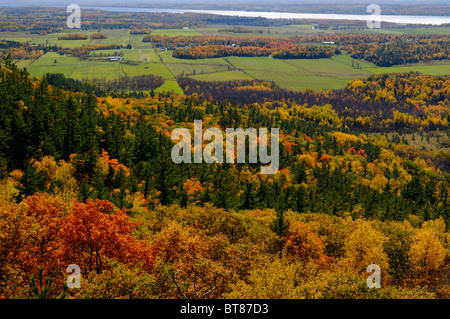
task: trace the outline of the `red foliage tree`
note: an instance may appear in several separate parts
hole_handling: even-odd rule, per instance
[[[150,270],[153,266],[154,261],[152,250],[145,242],[139,241],[131,235],[137,225],[137,223],[131,221],[129,217],[124,210],[113,212],[113,204],[108,201],[100,200],[89,200],[85,203],[75,203],[73,206],[73,211],[67,218],[62,228],[63,249],[62,253],[62,257],[67,264],[78,264],[82,271],[89,272],[94,270],[98,273],[105,267],[104,262],[105,258],[113,258],[123,263],[128,264],[142,262],[144,269]]]

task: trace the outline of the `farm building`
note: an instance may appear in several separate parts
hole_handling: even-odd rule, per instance
[[[107,58],[110,60],[108,61],[119,61],[123,59],[123,57],[121,56],[111,56]]]

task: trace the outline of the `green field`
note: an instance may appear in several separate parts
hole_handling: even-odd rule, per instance
[[[413,71],[417,71],[424,74],[433,75],[443,75],[450,74],[450,64],[435,65],[431,64],[432,65],[420,65],[402,66],[382,67],[364,68],[368,71],[376,74],[393,72],[404,73]]]
[[[215,73],[219,72],[228,71],[229,65],[200,64],[175,63],[166,63],[166,65],[175,76],[182,75],[187,76],[191,75]]]
[[[151,49],[122,49],[121,52],[125,59],[121,63],[105,61],[107,56],[114,54],[114,50],[95,51],[91,52],[91,58],[83,61],[67,56],[63,56],[50,52],[40,58],[28,67],[32,76],[41,76],[46,73],[62,73],[70,77],[78,79],[98,77],[98,75],[109,80],[123,76],[132,76],[148,74],[158,75],[173,81],[178,76],[183,75],[206,81],[224,81],[246,79],[272,80],[283,88],[290,90],[318,89],[336,89],[343,88],[348,82],[358,78],[362,78],[374,73],[418,71],[425,74],[437,75],[442,74],[450,74],[450,64],[425,64],[405,66],[383,67],[378,67],[368,62],[358,61],[359,69],[352,67],[352,58],[345,54],[336,56],[329,59],[299,60],[287,60],[273,59],[269,57],[233,57],[212,59],[188,60],[172,58],[171,51],[158,52]],[[22,60],[23,67],[28,65]]]
[[[61,73],[76,79],[88,79],[99,77],[109,80],[125,76],[152,74],[164,77],[167,81],[158,91],[165,90],[180,92],[181,89],[176,82],[176,77],[182,75],[205,81],[223,81],[247,79],[269,80],[288,90],[321,89],[342,89],[348,82],[358,78],[363,78],[371,74],[416,71],[431,75],[450,74],[450,61],[446,60],[390,67],[378,67],[366,61],[356,61],[344,52],[329,59],[315,59],[283,60],[266,57],[232,57],[191,60],[172,58],[172,51],[162,51],[153,48],[151,43],[142,42],[143,35],[131,35],[127,29],[106,29],[101,31],[108,38],[99,40],[57,40],[58,36],[70,33],[82,33],[90,36],[95,30],[73,30],[45,35],[38,35],[27,32],[0,32],[0,39],[4,39],[39,44],[57,45],[69,48],[89,44],[119,44],[123,46],[132,45],[131,49],[120,48],[120,53],[125,59],[120,62],[108,62],[107,57],[116,54],[117,50],[104,50],[92,51],[88,59],[84,60],[51,52],[45,54],[35,61],[29,60],[17,61],[19,67],[26,67],[32,76],[41,76],[47,73]],[[205,28],[193,29],[155,29],[151,33],[170,36],[185,35],[204,35],[259,36],[292,36],[297,33],[310,34],[323,33],[323,30],[312,30],[310,25],[293,25],[277,27],[240,26],[253,30],[253,33],[220,32],[217,30],[234,27],[226,26],[212,25]],[[434,34],[444,34],[450,32],[450,28],[424,28],[406,29],[359,30],[358,32],[368,32]]]
[[[34,61],[30,60],[26,60],[22,59],[14,62],[16,63],[16,64],[18,68],[25,68],[29,69],[28,68],[31,64]]]
[[[421,27],[419,28],[393,28],[385,29],[387,28],[375,29],[367,29],[371,31],[370,32],[382,33],[401,34],[415,34],[436,35],[446,35],[450,34],[450,27]]]
[[[183,94],[183,91],[179,85],[177,81],[173,80],[168,80],[160,87],[156,90],[154,91],[159,92],[172,92],[180,94]]]
[[[226,71],[224,72],[220,72],[207,74],[203,74],[191,76],[192,78],[203,81],[224,81],[245,80],[253,78],[251,77],[246,73],[239,71]]]
[[[149,74],[158,75],[163,77],[167,79],[173,79],[174,77],[173,75],[167,67],[167,66],[162,63],[143,63],[129,64],[125,63],[120,63],[122,75],[130,76],[145,75]]]
[[[156,35],[175,36],[181,35],[186,36],[193,36],[202,35],[202,33],[201,33],[195,29],[154,29],[153,31],[152,29],[152,34]]]
[[[112,62],[106,61],[99,62],[95,61],[79,61],[76,65],[72,72],[71,77],[75,79],[85,79],[102,78],[108,80],[112,80],[120,77],[120,64]]]
[[[333,56],[331,59],[337,62],[338,62],[351,66],[353,65],[352,61],[354,61],[358,64],[360,68],[364,69],[368,68],[372,68],[376,67],[376,65],[372,63],[366,61],[356,60],[347,55],[345,51],[344,50],[343,54]]]
[[[116,54],[118,50],[94,50],[96,51],[91,51],[89,55],[91,57],[98,57],[99,59],[105,57],[112,56]],[[124,50],[121,50],[122,54],[126,55],[125,54]]]
[[[303,90],[308,88],[315,89],[335,89],[344,87],[350,81],[356,78],[368,76],[370,73],[364,70],[351,68],[351,60],[350,65],[341,61],[332,59],[298,60],[285,60],[273,59],[269,57],[230,57],[226,59],[241,71],[247,74],[254,79],[265,80],[272,80],[283,88],[290,90]]]
[[[197,64],[222,64],[224,65],[228,63],[222,58],[218,58],[196,59],[180,59],[172,57],[172,51],[164,51],[162,52],[158,52],[159,57],[161,58],[162,62],[167,63],[176,63]]]
[[[79,61],[79,59],[74,57],[70,57],[65,55],[61,57],[59,54],[52,52],[48,52],[38,59],[33,63],[29,66],[28,70],[31,76],[41,77],[43,75],[47,73],[62,73],[67,76],[71,76],[74,69]],[[58,63],[54,64],[55,59]]]
[[[35,38],[40,36],[33,34],[29,32],[22,31],[18,32],[6,31],[2,31],[4,32],[0,32],[0,39],[5,40],[16,41],[25,43],[30,41],[30,42]]]

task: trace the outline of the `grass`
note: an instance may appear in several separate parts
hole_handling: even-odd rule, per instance
[[[70,48],[79,47],[83,45],[87,45],[91,43],[90,35],[95,32],[91,31],[81,30],[77,29],[76,31],[71,30],[66,32],[51,33],[46,35],[41,36],[37,35],[32,40],[32,44],[52,45],[56,45],[61,46],[65,48]],[[60,36],[65,36],[69,34],[75,34],[73,33],[80,34],[84,34],[89,36],[89,38],[85,40],[58,40],[57,38]]]
[[[150,62],[161,62],[161,60],[154,50],[152,49],[138,49],[139,57],[139,61]]]
[[[36,39],[37,35],[34,35],[29,32],[21,31],[17,32],[7,31],[2,31],[4,32],[0,32],[0,39],[3,40],[7,40],[21,42],[25,43],[26,42],[30,41],[31,42],[35,37]]]
[[[226,71],[224,72],[219,72],[207,74],[201,74],[193,76],[191,76],[192,78],[203,81],[225,81],[244,80],[251,79],[251,77],[247,74],[243,72],[239,71]]]
[[[162,63],[140,63],[135,65],[131,64],[121,63],[121,75],[133,76],[150,74],[157,75],[161,76],[167,79],[173,79],[174,77],[173,75],[167,67],[167,66]]]
[[[352,68],[350,64],[344,63],[340,60],[330,59],[314,59],[312,60],[298,59],[296,60],[285,60],[285,63],[295,67],[295,68],[311,75],[330,76],[345,79],[364,76],[368,75],[367,71],[359,69]]]
[[[322,89],[337,89],[345,86],[347,82],[359,77],[364,77],[371,74],[365,70],[355,69],[351,67],[351,63],[346,58],[330,59],[321,59],[307,60],[303,59],[291,60],[286,60],[274,59],[267,57],[230,57],[226,59],[239,70],[253,78],[263,80],[272,80],[281,87],[290,90],[303,90],[308,88],[317,90]]]
[[[201,33],[195,29],[186,29],[188,30],[182,29],[153,29],[152,32],[153,35],[175,36],[180,36],[178,35],[187,36],[195,36],[202,35],[202,33]]]
[[[71,75],[79,60],[78,58],[71,57],[66,55],[62,56],[53,52],[49,52],[44,55],[31,64],[28,68],[28,70],[31,76],[40,77],[47,73],[64,73],[67,77]],[[57,63],[53,64],[56,59]]]
[[[365,68],[367,71],[378,74],[382,73],[386,73],[399,72],[404,73],[413,71],[417,71],[424,74],[433,75],[443,75],[450,74],[450,64],[443,64],[441,65],[431,64],[429,65],[419,65],[401,66],[383,67],[379,67]]]
[[[389,33],[408,34],[415,34],[436,35],[446,35],[450,34],[450,27],[421,27],[419,28],[408,28],[400,29],[402,28],[396,29],[398,28],[386,29],[377,29],[381,32],[386,32],[384,33],[391,32]],[[374,30],[376,29],[371,29]]]
[[[26,60],[22,59],[14,62],[16,63],[16,64],[18,68],[26,68],[28,69],[31,64],[34,61],[30,59]]]
[[[319,89],[340,89],[356,78],[362,78],[374,73],[404,72],[415,71],[431,75],[450,74],[450,60],[426,62],[411,65],[402,65],[391,67],[378,67],[366,61],[357,61],[360,68],[354,68],[352,64],[354,60],[344,52],[329,59],[297,60],[283,60],[266,57],[233,57],[191,60],[172,58],[172,51],[162,51],[153,48],[151,43],[142,42],[143,35],[131,35],[127,29],[105,29],[100,32],[106,34],[108,39],[92,40],[57,40],[58,36],[70,33],[82,33],[90,36],[96,30],[72,30],[40,36],[26,32],[0,32],[0,39],[4,39],[41,44],[54,44],[70,47],[80,46],[84,44],[109,44],[132,45],[132,49],[120,49],[125,60],[119,63],[106,61],[106,57],[115,54],[116,50],[106,50],[92,51],[88,60],[81,60],[68,56],[62,56],[52,52],[47,53],[35,61],[29,60],[18,61],[19,67],[27,67],[32,76],[41,76],[46,73],[62,73],[69,77],[78,79],[100,77],[107,79],[114,79],[124,75],[131,76],[147,74],[160,75],[166,79],[166,84],[162,86],[161,90],[180,92],[181,88],[176,83],[176,76],[183,74],[199,80],[209,81],[220,80],[224,81],[246,79],[272,80],[283,88],[291,90]],[[312,30],[310,25],[291,25],[289,26],[274,27],[242,26],[256,31],[261,29],[263,33],[246,33],[240,34],[229,32],[219,33],[236,36],[291,36],[297,33],[312,34],[324,31]],[[184,35],[219,34],[218,29],[234,27],[211,25],[206,28],[182,30],[184,29],[153,30],[153,34],[158,34],[171,36]],[[360,30],[366,32],[440,34],[446,34],[450,28],[424,27],[415,29],[402,29]]]
[[[116,54],[118,50],[94,50],[96,51],[91,51],[89,55],[90,58],[94,58],[99,60],[103,60],[107,58],[106,57],[115,55]]]
[[[377,74],[386,73],[404,73],[408,72],[415,71],[425,74],[432,75],[441,75],[450,74],[450,60],[438,60],[415,63],[415,64],[398,65],[390,67],[379,67],[372,63],[365,61],[355,60],[358,64],[361,69],[368,72]],[[332,59],[351,66],[353,59],[349,55],[345,54],[341,54],[332,57]]]
[[[221,58],[217,58],[197,59],[180,59],[172,57],[172,51],[157,51],[157,53],[163,63],[175,63],[196,64],[219,64],[226,65],[227,63],[225,59]]]
[[[77,79],[85,79],[102,78],[108,80],[112,80],[120,77],[120,64],[115,62],[104,61],[100,62],[87,60],[89,61],[79,61],[76,65],[70,77]]]
[[[98,56],[82,61],[72,57],[59,55],[52,52],[46,54],[30,65],[30,61],[20,61],[19,66],[28,68],[31,76],[41,76],[46,73],[62,73],[69,77],[77,79],[101,77],[110,80],[124,76],[132,76],[150,74],[162,76],[168,81],[174,81],[176,76],[183,74],[204,81],[224,81],[246,79],[272,80],[281,87],[289,90],[320,89],[336,89],[343,88],[348,82],[357,78],[362,78],[374,73],[404,72],[415,71],[433,75],[450,74],[450,63],[439,61],[427,64],[386,67],[377,67],[370,63],[362,61],[357,61],[361,69],[352,68],[352,58],[345,54],[334,56],[330,59],[317,59],[309,60],[303,59],[283,60],[266,57],[232,57],[212,59],[190,60],[172,58],[170,51],[156,52],[152,49],[122,49],[121,52],[126,59],[120,63],[105,61],[105,57],[114,54],[115,50],[94,51],[90,54]],[[172,84],[164,85],[177,92],[180,90]],[[231,72],[230,67],[238,69]],[[104,57],[98,57],[102,53]]]
[[[335,55],[331,57],[332,60],[345,64],[349,66],[352,66],[352,61],[354,61],[358,63],[359,67],[363,69],[368,68],[376,67],[376,65],[372,63],[366,61],[356,60],[350,57],[349,55],[345,54],[341,54],[339,55]]]
[[[363,28],[359,29],[337,30],[321,30],[322,32],[331,33],[329,32],[338,33],[347,33],[349,32],[359,34],[367,34],[369,33],[401,35],[403,34],[434,35],[448,35],[450,32],[450,27],[429,26],[425,26],[416,28],[387,28],[383,27],[383,21],[380,29],[375,29]]]
[[[207,74],[228,71],[229,69],[229,65],[209,64],[198,64],[176,63],[166,63],[165,65],[169,68],[172,73],[176,76],[183,74],[185,76],[201,74]]]
[[[155,92],[172,92],[180,94],[182,94],[184,93],[177,81],[173,80],[168,80],[160,87],[155,90]]]
[[[99,31],[101,32],[99,33],[104,34],[108,37],[105,39],[98,39],[92,40],[90,44],[109,44],[120,45],[125,46],[131,43],[131,39],[130,37],[129,30],[125,29],[107,29]]]

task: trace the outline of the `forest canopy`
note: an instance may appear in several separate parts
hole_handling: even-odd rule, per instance
[[[420,127],[425,134],[435,126],[448,129],[448,77],[434,77],[417,74],[382,75],[352,82],[341,92],[310,92],[298,93],[283,91],[270,82],[255,81],[198,83],[182,78],[186,95],[153,93],[138,98],[99,96],[66,85],[63,78],[47,75],[46,80],[33,78],[6,59],[0,67],[1,124],[0,241],[2,262],[0,269],[0,293],[5,298],[35,296],[27,293],[39,271],[54,279],[53,296],[72,298],[178,298],[201,296],[213,298],[448,298],[450,289],[442,279],[448,264],[450,214],[448,201],[449,177],[449,154],[415,149],[413,154],[404,140],[382,135],[368,137],[370,129],[392,123],[403,129]],[[209,127],[280,127],[280,170],[274,175],[259,175],[260,164],[175,164],[170,159],[171,142],[170,133],[175,127],[192,127],[193,119],[200,119]],[[63,290],[64,274],[60,269],[69,262],[70,251],[70,262],[80,265],[84,284],[80,290]],[[383,270],[383,290],[368,290],[365,281],[365,266],[376,262]],[[349,120],[350,112],[363,112],[371,101],[392,110],[381,117],[375,113]],[[401,119],[398,112],[417,103],[423,106],[426,115]],[[347,95],[356,101],[343,110],[336,101],[348,99]],[[261,279],[270,273],[274,283],[267,287]],[[400,102],[398,111],[390,102],[390,94]],[[136,284],[136,280],[155,283],[151,288]],[[198,93],[189,91],[198,86]]]

